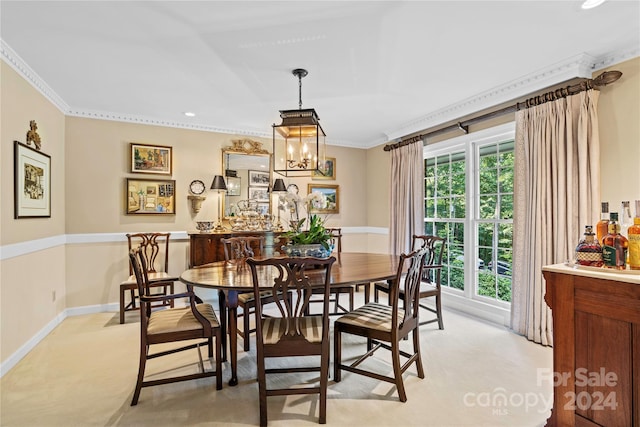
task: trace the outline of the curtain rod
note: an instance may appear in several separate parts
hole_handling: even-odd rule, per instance
[[[517,102],[513,105],[484,114],[440,129],[411,137],[392,144],[388,144],[384,146],[384,151],[390,151],[406,145],[411,144],[424,139],[428,137],[432,137],[456,130],[460,130],[467,134],[469,126],[526,108],[536,106],[587,90],[592,89],[597,89],[617,81],[623,74],[619,71],[606,71],[599,75],[593,79],[588,79],[573,85],[547,92],[530,98],[523,102]]]

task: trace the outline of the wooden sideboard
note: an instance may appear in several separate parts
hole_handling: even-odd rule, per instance
[[[640,426],[640,274],[593,268],[572,267],[559,264],[542,268],[546,283],[545,301],[553,313],[553,328],[554,402],[551,416],[547,421],[548,426],[618,426],[623,427]]]
[[[283,243],[280,242],[280,236],[281,232],[263,231],[231,231],[222,233],[206,232],[189,232],[190,247],[189,250],[189,268],[213,262],[225,260],[224,250],[221,239],[225,238],[241,236],[265,236],[265,252],[269,253],[276,252]],[[257,252],[257,247],[252,248]],[[260,253],[255,254],[260,256]]]

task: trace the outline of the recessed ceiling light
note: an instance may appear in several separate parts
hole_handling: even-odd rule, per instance
[[[195,117],[196,114],[192,112],[184,112],[184,115],[188,117]]]
[[[601,5],[602,4],[607,0],[585,0],[582,5],[582,9],[591,9]]]

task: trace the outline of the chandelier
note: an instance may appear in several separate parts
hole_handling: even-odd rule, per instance
[[[308,75],[307,69],[296,69],[291,72],[299,79],[299,110],[280,110],[280,116],[283,122],[279,125],[273,124],[273,146],[274,172],[284,176],[311,176],[315,173],[323,174],[325,158],[325,134],[319,122],[319,118],[315,109],[302,109],[302,78]]]

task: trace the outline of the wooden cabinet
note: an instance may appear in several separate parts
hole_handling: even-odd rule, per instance
[[[546,291],[545,300],[552,311],[554,343],[553,353],[554,373],[554,403],[551,416],[546,423],[550,426],[618,426],[623,427],[640,426],[640,275],[627,272],[618,273],[594,268],[576,269],[562,265],[543,267],[543,274],[546,280]]]
[[[213,262],[224,260],[224,250],[221,239],[236,236],[265,236],[265,253],[271,253],[277,250],[282,244],[279,237],[280,233],[265,231],[248,231],[246,232],[212,233],[199,232],[189,233],[190,240],[189,257],[189,263],[190,267],[197,266]],[[255,247],[256,255],[260,255],[257,247]]]

